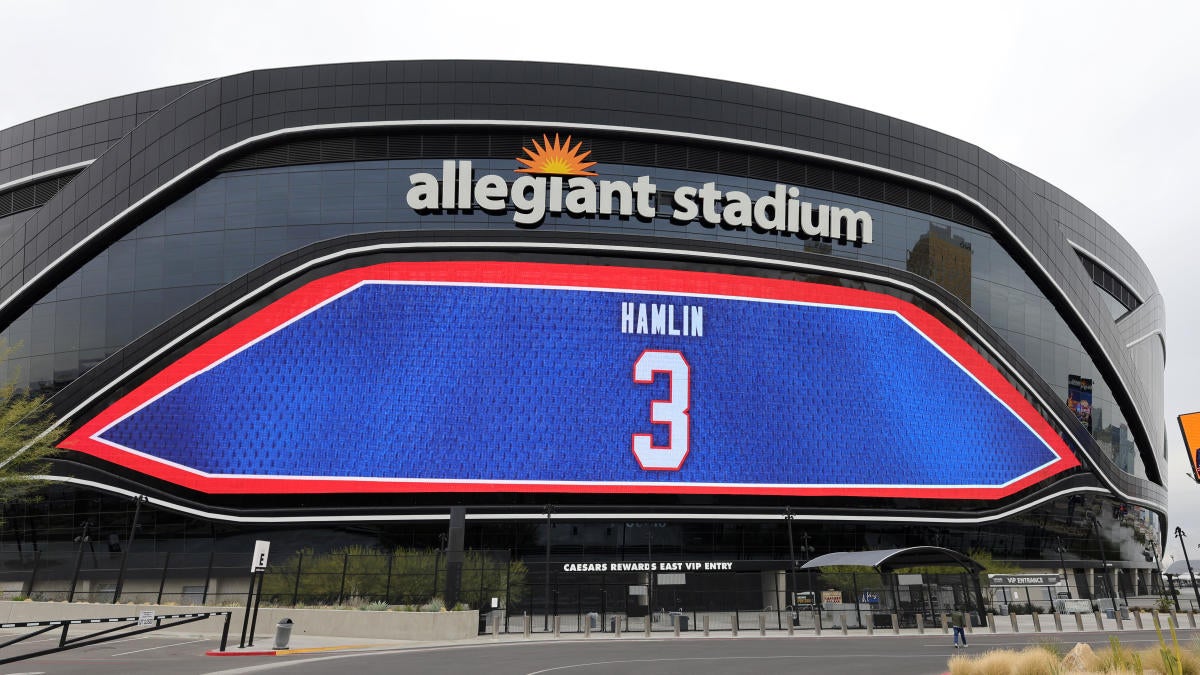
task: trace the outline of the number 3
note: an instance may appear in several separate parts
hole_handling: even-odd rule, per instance
[[[690,367],[680,351],[647,350],[635,361],[633,379],[638,384],[652,384],[657,373],[668,374],[670,398],[666,400],[656,400],[651,403],[650,419],[652,424],[666,424],[669,428],[668,445],[664,447],[654,446],[652,434],[632,434],[632,451],[642,470],[679,470],[690,451],[690,420],[688,412],[690,405]]]

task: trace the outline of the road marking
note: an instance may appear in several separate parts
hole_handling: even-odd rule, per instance
[[[178,646],[200,642],[208,641],[208,638],[207,638],[178,643],[175,643],[137,650],[109,655],[112,657],[116,657],[150,651],[174,646]]]

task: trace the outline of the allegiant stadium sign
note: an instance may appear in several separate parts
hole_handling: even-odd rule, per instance
[[[557,135],[553,142],[544,136],[544,146],[534,141],[535,152],[525,148],[530,158],[518,158],[526,167],[515,171],[522,175],[511,181],[497,174],[476,176],[470,160],[444,160],[440,176],[425,172],[411,174],[406,204],[419,213],[478,209],[490,213],[505,213],[512,207],[514,224],[527,227],[538,227],[548,215],[635,217],[650,222],[660,211],[659,200],[665,196],[647,174],[632,181],[591,179],[597,174],[586,170],[596,163],[584,161],[589,151],[579,153],[580,143],[572,148],[570,136],[562,143]],[[714,181],[698,185],[680,185],[669,196],[670,219],[681,224],[697,221],[711,227],[720,225],[731,229],[755,228],[764,232],[779,231],[810,237],[866,244],[873,241],[873,217],[866,211],[801,201],[799,187],[777,184],[768,193],[756,196],[737,190],[718,190]]]

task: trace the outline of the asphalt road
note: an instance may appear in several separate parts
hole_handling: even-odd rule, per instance
[[[203,654],[217,646],[215,640],[159,635],[128,639],[0,666],[0,675],[30,674],[34,673],[94,675],[104,673],[203,675],[238,675],[272,671],[285,675],[306,675],[353,671],[354,675],[404,672],[503,675],[626,675],[630,672],[664,675],[819,673],[833,675],[881,672],[890,675],[937,675],[946,671],[947,659],[955,653],[950,638],[939,633],[921,636],[840,636],[781,638],[640,638],[494,642],[484,639],[454,646],[256,657],[211,657]],[[967,653],[1002,647],[1018,649],[1033,642],[1057,641],[1067,649],[1082,640],[1102,649],[1108,646],[1107,634],[988,635],[975,633]],[[1123,644],[1140,647],[1158,643],[1154,631],[1125,631],[1119,636]],[[1195,642],[1200,631],[1181,631],[1180,641]]]

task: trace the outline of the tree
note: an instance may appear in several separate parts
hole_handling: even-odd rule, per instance
[[[48,458],[58,450],[56,446],[65,434],[65,426],[54,426],[55,421],[43,396],[32,395],[18,389],[13,382],[0,387],[0,505],[34,498],[32,493],[44,485],[44,481],[34,477],[48,472]],[[0,362],[11,353],[11,349],[2,349],[0,353]]]

